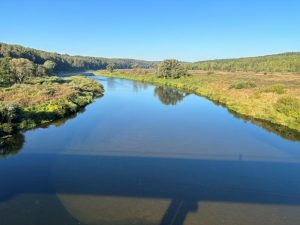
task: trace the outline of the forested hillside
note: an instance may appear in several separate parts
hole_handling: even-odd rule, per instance
[[[0,58],[2,66],[7,60],[16,59],[26,59],[35,64],[36,73],[45,73],[44,69],[53,72],[71,71],[86,70],[90,69],[94,70],[102,69],[106,69],[107,65],[114,64],[116,69],[130,69],[138,66],[142,68],[151,68],[158,64],[159,62],[129,59],[111,59],[99,57],[72,56],[65,54],[52,53],[25,47],[18,45],[11,45],[0,42]],[[187,68],[194,70],[219,71],[224,71],[233,72],[237,71],[252,72],[300,72],[300,53],[286,53],[282,54],[264,56],[233,59],[227,59],[203,61],[192,63],[187,63]]]
[[[224,71],[233,72],[237,71],[252,72],[300,72],[300,53],[285,53],[283,54],[271,55],[267,56],[255,57],[232,59],[214,60],[197,62],[188,65],[189,69],[199,70],[216,71]]]
[[[44,65],[45,62],[53,62],[53,71],[56,72],[77,70],[94,69],[105,69],[108,64],[115,64],[115,67],[121,69],[127,69],[132,68],[133,65],[138,65],[142,68],[148,68],[153,66],[157,63],[146,61],[141,60],[125,59],[112,59],[95,57],[73,56],[68,55],[64,54],[52,53],[48,52],[25,47],[18,45],[11,45],[3,43],[0,43],[0,58],[23,58],[28,60],[32,62],[37,65]]]

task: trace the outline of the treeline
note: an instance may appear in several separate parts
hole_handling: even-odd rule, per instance
[[[189,69],[197,70],[214,71],[223,71],[234,72],[238,71],[249,72],[300,72],[300,53],[286,53],[282,54],[272,55],[257,57],[242,58],[236,59],[231,59],[215,60],[205,61],[188,64]]]
[[[8,78],[8,80],[21,83],[23,75],[31,73],[31,75],[36,76],[48,75],[52,73],[85,70],[90,70],[107,69],[109,65],[113,65],[115,69],[133,69],[137,67],[142,68],[152,68],[160,62],[129,59],[112,59],[97,57],[73,56],[65,54],[52,53],[35,49],[23,47],[19,45],[11,45],[0,42],[0,76]],[[223,71],[234,72],[238,71],[249,72],[300,72],[300,53],[285,53],[283,54],[271,55],[267,56],[232,59],[228,59],[204,61],[192,63],[186,63],[187,69],[195,70],[216,71]],[[19,77],[7,77],[18,74]]]
[[[72,71],[95,69],[105,69],[108,64],[114,64],[117,69],[130,69],[134,65],[138,65],[142,68],[149,68],[155,66],[156,62],[145,61],[141,60],[127,59],[112,59],[96,57],[72,56],[65,54],[52,53],[48,52],[25,47],[18,45],[11,45],[3,43],[0,43],[0,58],[14,59],[20,59],[18,58],[26,59],[30,61],[36,65],[44,65],[48,61],[54,63],[53,72]]]

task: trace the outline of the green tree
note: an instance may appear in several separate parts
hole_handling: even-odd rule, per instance
[[[157,66],[156,71],[158,77],[167,79],[169,78],[173,78],[173,79],[182,77],[183,76],[188,76],[187,68],[176,60],[164,60],[162,63]]]
[[[46,76],[47,75],[47,71],[45,67],[41,65],[37,65],[35,73],[35,75],[40,77],[41,76]]]
[[[0,120],[1,124],[4,123],[12,123],[18,121],[21,110],[18,105],[0,105]]]
[[[35,64],[27,59],[21,58],[17,59],[11,59],[10,61],[10,65],[14,82],[17,83],[23,83],[26,78],[30,77],[35,75]]]
[[[141,69],[140,68],[139,64],[135,63],[132,65],[132,69],[135,70]]]
[[[3,132],[5,134],[9,134],[14,132],[15,128],[15,123],[19,121],[20,117],[20,112],[21,112],[20,108],[16,105],[0,105],[0,137],[3,136]],[[0,139],[1,141],[1,137]]]
[[[112,73],[113,72],[115,68],[115,64],[113,63],[111,63],[107,65],[106,69],[110,72]]]
[[[50,60],[48,60],[44,62],[43,66],[46,70],[46,72],[50,73],[54,73],[53,72],[56,66],[56,63]]]
[[[9,58],[0,58],[0,82],[7,83],[13,82],[12,81],[11,70],[9,60]]]

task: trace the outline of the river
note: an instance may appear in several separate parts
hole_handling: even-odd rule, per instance
[[[300,225],[300,142],[287,139],[276,133],[230,114],[226,109],[198,96],[166,87],[158,87],[137,82],[113,78],[95,77],[105,87],[105,96],[98,99],[72,118],[54,123],[46,127],[28,131],[16,136],[13,144],[5,149],[5,154],[0,155],[0,225],[67,225],[71,224],[98,225],[256,225]]]

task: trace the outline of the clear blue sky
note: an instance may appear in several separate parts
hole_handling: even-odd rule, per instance
[[[62,53],[109,57],[119,57],[158,60],[168,58],[174,58],[188,61],[221,58],[262,55],[290,51],[300,51],[300,0],[294,0],[195,0],[54,0],[1,0],[0,7],[0,42],[19,44],[35,48]]]

